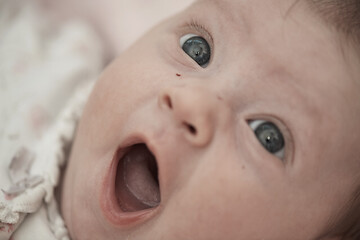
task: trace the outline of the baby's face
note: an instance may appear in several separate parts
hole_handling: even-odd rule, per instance
[[[276,0],[212,1],[197,1],[187,10],[156,27],[113,62],[104,72],[94,89],[81,119],[65,177],[62,194],[62,211],[73,239],[212,240],[265,239],[269,240],[312,239],[328,226],[329,220],[345,204],[356,184],[355,177],[359,170],[360,140],[359,128],[360,110],[357,58],[349,45],[340,47],[339,35],[322,22],[301,1],[292,7],[294,1]]]

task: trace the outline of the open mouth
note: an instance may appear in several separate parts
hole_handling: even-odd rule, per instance
[[[120,208],[124,212],[134,212],[157,207],[160,203],[161,199],[160,194],[160,190],[158,176],[158,169],[156,159],[145,144],[135,144],[127,149],[124,154],[119,160],[116,172],[115,185],[115,195]]]

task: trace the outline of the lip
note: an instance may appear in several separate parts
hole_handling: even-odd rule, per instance
[[[157,160],[156,152],[153,148],[153,145],[149,143],[144,136],[134,136],[130,137],[125,141],[118,147],[113,155],[113,158],[105,176],[103,179],[101,193],[99,201],[100,201],[100,206],[103,214],[107,220],[116,226],[121,227],[130,227],[141,223],[146,221],[156,214],[159,210],[161,204],[156,207],[134,212],[124,212],[120,207],[117,200],[115,192],[115,182],[117,171],[117,167],[121,158],[124,156],[130,146],[141,143],[147,144],[146,145],[155,157]]]

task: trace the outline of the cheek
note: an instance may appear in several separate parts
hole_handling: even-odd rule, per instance
[[[136,71],[131,63],[122,58],[117,60],[113,63],[105,70],[100,78],[95,85],[92,93],[86,105],[80,124],[79,130],[84,139],[88,144],[92,145],[95,149],[101,145],[108,145],[111,143],[116,143],[116,132],[118,132],[124,124],[127,118],[141,103],[151,90],[147,84],[148,81],[140,71]],[[98,139],[102,139],[101,143]]]
[[[162,214],[159,224],[166,232],[165,236],[184,236],[185,233],[189,233],[192,239],[253,239],[253,233],[257,231],[259,227],[263,229],[267,226],[262,221],[265,216],[272,216],[268,210],[273,208],[269,203],[269,198],[263,194],[258,182],[247,169],[242,169],[239,159],[235,159],[228,155],[219,155],[213,159],[207,158],[198,166],[196,171],[191,174],[191,178],[183,181],[184,185],[177,191],[173,194]],[[268,228],[273,224],[269,221]],[[202,161],[199,158],[195,161]]]
[[[293,196],[295,191],[290,191],[287,184],[275,183],[264,183],[262,179],[258,178],[249,165],[241,164],[245,161],[234,154],[227,154],[225,150],[222,154],[209,154],[205,159],[194,159],[202,162],[191,175],[190,179],[183,179],[183,185],[172,196],[157,223],[158,228],[165,229],[160,236],[170,236],[168,239],[179,239],[171,236],[181,236],[185,238],[187,232],[192,239],[232,239],[293,239],[293,233],[298,231],[298,226],[306,226],[310,221],[304,217],[311,211]],[[299,234],[299,239],[307,239],[308,236]]]

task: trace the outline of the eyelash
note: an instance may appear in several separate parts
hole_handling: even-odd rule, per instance
[[[202,24],[196,20],[195,19],[191,19],[190,21],[185,24],[185,27],[189,29],[194,31],[198,34],[205,38],[208,42],[210,46],[211,50],[211,52],[215,52],[213,51],[214,41],[214,40],[208,29]]]

